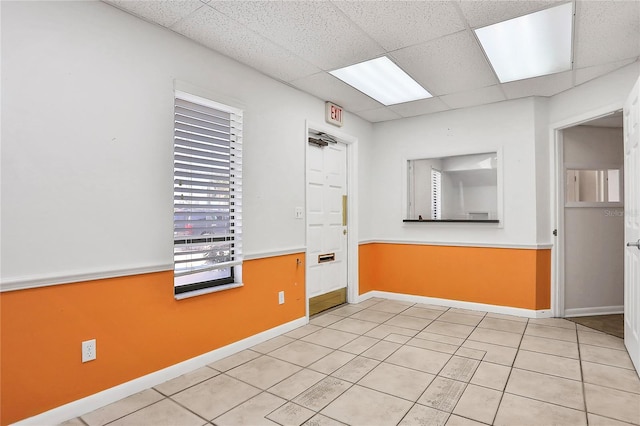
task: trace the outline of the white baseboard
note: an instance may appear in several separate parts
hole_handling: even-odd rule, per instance
[[[231,344],[130,381],[78,400],[53,409],[32,417],[19,421],[14,425],[32,425],[59,424],[68,420],[82,415],[136,393],[160,384],[226,357],[307,324],[308,318],[302,317]]]
[[[579,308],[565,309],[565,317],[577,317],[597,315],[620,314],[624,313],[624,308],[623,304],[618,306],[609,306],[597,307]]]
[[[19,421],[14,425],[29,425],[58,424],[95,410],[104,406],[192,371],[248,348],[307,324],[309,318],[303,317],[242,340],[130,381],[26,419]],[[550,309],[542,310],[533,310],[511,307],[420,296],[380,291],[371,291],[357,297],[357,303],[373,298],[377,298],[415,303],[431,304],[435,305],[504,314],[530,318],[546,318],[552,316]],[[593,315],[594,310],[601,310],[594,314],[619,313],[623,312],[623,306],[588,308],[590,313],[574,313],[583,309],[569,309],[565,311],[566,316],[576,316]]]
[[[448,307],[482,311],[523,317],[532,318],[547,318],[552,317],[551,309],[535,310],[478,303],[420,296],[380,291],[371,291],[359,296],[358,303],[374,297],[393,300],[416,303],[430,304]]]

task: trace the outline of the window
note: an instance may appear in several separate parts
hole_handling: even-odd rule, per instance
[[[440,171],[432,167],[431,172],[431,192],[432,210],[431,219],[436,220],[441,219],[441,171]]]
[[[174,285],[177,294],[233,283],[235,279],[235,269],[241,265],[241,217],[242,111],[182,92],[176,92],[174,118]]]
[[[407,160],[406,214],[404,222],[461,222],[500,223],[502,204],[500,194],[499,151],[491,152],[440,157],[411,159]]]
[[[621,169],[610,168],[592,169],[567,168],[566,173],[566,202],[569,207],[592,207],[592,203],[621,203],[621,181],[622,173]]]

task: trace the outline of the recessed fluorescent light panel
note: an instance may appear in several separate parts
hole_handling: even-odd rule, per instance
[[[388,58],[382,57],[335,70],[329,73],[386,106],[432,97],[433,96]]]
[[[499,79],[502,83],[571,70],[572,65],[573,3],[565,4],[475,30],[477,36]]]

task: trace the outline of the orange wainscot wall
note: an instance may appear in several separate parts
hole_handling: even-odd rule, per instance
[[[172,271],[7,292],[0,294],[1,357],[0,386],[1,392],[0,421],[3,425],[27,418],[216,349],[288,322],[305,316],[304,263],[296,265],[296,259],[304,260],[304,253],[245,261],[243,267],[243,287],[177,301],[173,297],[173,275]],[[95,338],[97,342],[97,360],[81,364],[81,341]],[[283,289],[286,293],[286,304],[278,305],[278,293]]]
[[[383,243],[362,244],[359,249],[360,295],[374,290],[520,308],[537,310],[550,309],[551,250],[547,249],[526,249],[438,246]]]

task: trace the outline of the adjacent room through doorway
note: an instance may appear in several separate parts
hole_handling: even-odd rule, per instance
[[[564,316],[588,327],[623,337],[624,283],[624,244],[623,153],[622,112],[618,111],[609,115],[563,130],[563,155],[564,203],[562,207],[564,216]]]

